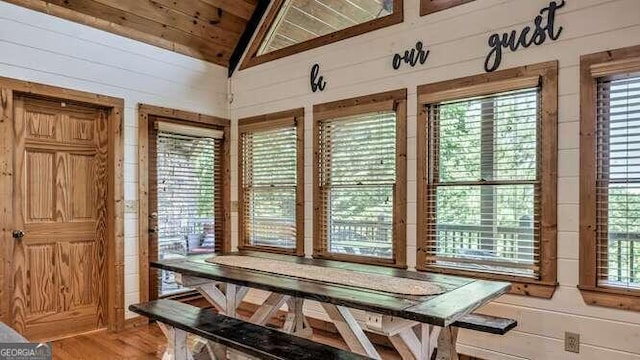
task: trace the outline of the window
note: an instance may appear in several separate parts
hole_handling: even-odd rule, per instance
[[[314,245],[314,257],[332,258],[350,261],[391,265],[405,267],[406,162],[406,90],[402,90],[314,106]]]
[[[420,15],[422,16],[457,6],[470,2],[475,0],[421,0],[420,11]]]
[[[228,239],[230,234],[229,211],[229,136],[229,121],[209,116],[140,104],[139,149],[140,254],[141,274],[140,286],[142,300],[175,294],[189,290],[179,287],[171,272],[148,269],[149,261],[183,257],[190,255],[229,251]]]
[[[501,279],[530,284],[548,284],[550,289],[539,288],[539,296],[549,296],[555,282],[555,266],[550,263],[555,257],[555,197],[557,104],[556,63],[546,63],[540,65],[508,70],[495,76],[488,74],[421,87],[419,93],[420,103],[424,108],[419,127],[419,158],[420,166],[419,223],[421,244],[419,254],[418,267],[423,270]]]
[[[384,27],[402,22],[403,18],[403,0],[320,0],[316,1],[298,0],[274,0],[261,27],[251,45],[247,56],[242,65],[242,69],[265,62],[280,58],[355,36]]]
[[[239,151],[240,156],[239,167],[239,190],[240,248],[304,255],[304,195],[303,168],[304,108],[290,111],[239,120],[239,132],[240,136]]]
[[[640,51],[640,47],[614,51],[584,56],[581,62],[582,79],[581,90],[581,162],[580,287],[587,303],[638,310],[637,300],[630,295],[640,295],[640,130]]]

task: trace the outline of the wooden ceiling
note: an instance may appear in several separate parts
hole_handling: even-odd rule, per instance
[[[100,29],[227,67],[231,57],[256,7],[259,0],[6,0],[4,1]]]
[[[270,52],[354,26],[391,14],[393,10],[393,1],[389,0],[287,0],[282,6],[279,14],[260,47],[258,55]]]

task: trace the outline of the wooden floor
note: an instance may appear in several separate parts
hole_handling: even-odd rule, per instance
[[[111,333],[104,331],[96,332],[56,341],[53,342],[53,359],[94,359],[98,360],[105,359],[160,359],[166,346],[166,340],[159,328],[155,325],[147,325],[129,329],[116,333]]]
[[[86,359],[97,360],[138,359],[161,359],[166,345],[166,341],[164,336],[156,325],[146,325],[114,333],[103,331],[77,336],[53,342],[53,359],[60,360],[82,360]],[[333,346],[347,349],[345,344],[336,334],[315,330],[312,340]],[[377,347],[383,359],[395,360],[400,359],[396,352],[388,348]]]

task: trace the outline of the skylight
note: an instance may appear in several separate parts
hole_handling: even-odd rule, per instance
[[[332,33],[377,19],[391,15],[394,7],[393,0],[285,0],[282,5],[278,14],[271,26],[259,48],[257,55],[265,54]]]

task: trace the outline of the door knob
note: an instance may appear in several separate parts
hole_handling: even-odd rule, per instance
[[[14,230],[12,234],[15,239],[21,239],[23,238],[25,234],[23,230]]]

